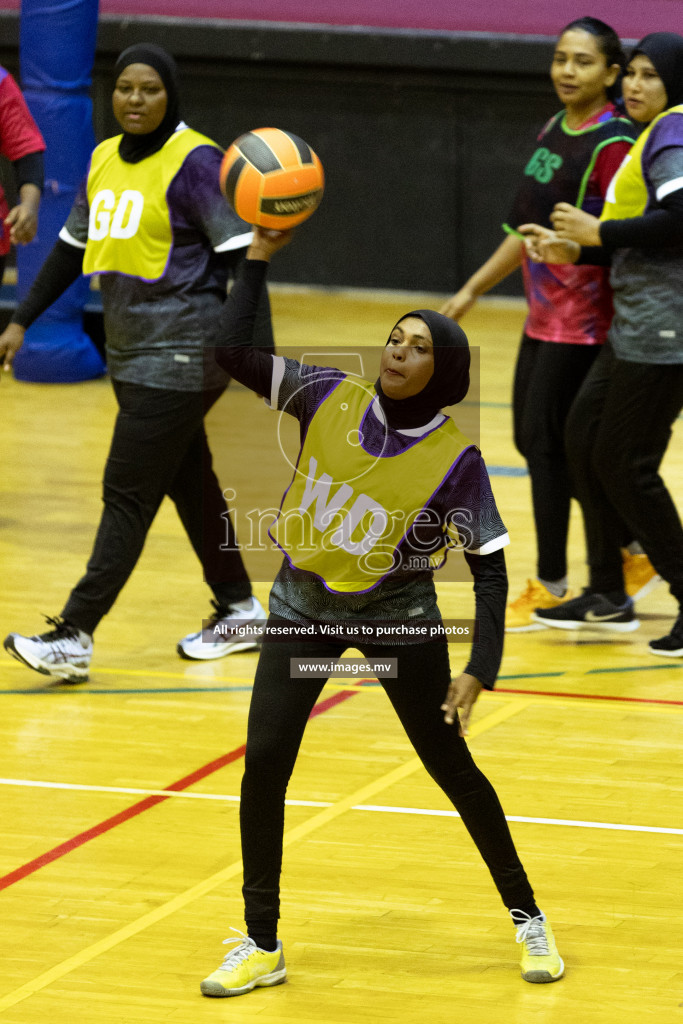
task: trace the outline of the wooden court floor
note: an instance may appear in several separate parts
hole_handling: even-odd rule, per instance
[[[282,931],[289,972],[288,984],[229,1000],[202,999],[197,983],[220,963],[231,927],[241,928],[238,801],[248,704],[256,657],[248,652],[205,665],[178,660],[174,644],[208,613],[208,592],[171,506],[163,506],[133,578],[98,631],[90,682],[63,686],[26,669],[0,651],[0,800],[3,841],[0,850],[0,1020],[5,1024],[134,1024],[138,1022],[262,1024],[399,1024],[527,1024],[614,1024],[625,1021],[683,1022],[683,928],[681,913],[683,663],[649,656],[646,641],[666,631],[676,608],[664,586],[639,603],[640,629],[624,638],[544,632],[509,637],[498,688],[480,699],[470,737],[472,752],[497,789],[540,904],[549,913],[566,966],[566,979],[549,986],[526,985],[519,977],[514,931],[463,826],[417,762],[380,688],[370,680],[337,680],[327,686],[310,723],[288,795]],[[4,378],[0,383],[3,447],[0,480],[0,631],[40,631],[43,614],[56,614],[86,562],[99,509],[100,477],[115,406],[107,380],[72,386],[25,385]],[[513,362],[524,313],[520,305],[490,302],[473,311],[464,324],[481,353],[480,434],[500,509],[511,533],[508,563],[513,596],[534,570],[528,479],[511,441],[509,398]],[[437,296],[360,295],[279,289],[273,297],[279,346],[309,353],[380,346],[400,313],[439,301]],[[254,397],[235,387],[211,416],[211,431],[222,481],[234,490],[239,535],[254,526],[250,514],[278,502],[291,438],[276,445],[276,418]],[[455,619],[472,614],[471,586],[449,580],[440,586],[443,612]],[[683,439],[678,425],[663,469],[674,494],[683,501]],[[273,555],[257,550],[245,554],[260,600],[267,601]],[[571,533],[571,583],[579,589],[586,580],[578,509]],[[467,649],[452,645],[453,668],[463,667]],[[469,406],[467,429],[476,434],[476,405]]]

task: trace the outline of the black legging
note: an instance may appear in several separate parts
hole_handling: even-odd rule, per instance
[[[259,922],[273,925],[279,916],[279,890],[286,791],[309,715],[325,683],[325,679],[291,679],[290,658],[339,658],[347,647],[342,643],[264,642],[262,647],[250,705],[244,776],[242,782],[240,814],[244,876],[245,918],[250,929],[258,930]],[[483,857],[507,909],[533,906],[533,892],[518,856],[500,803],[492,786],[474,763],[466,743],[458,734],[457,725],[446,725],[441,708],[451,679],[447,645],[443,640],[401,647],[358,644],[364,658],[398,658],[398,678],[381,682],[408,736],[428,772],[451,800]],[[270,623],[285,621],[271,616]],[[444,857],[450,856],[444,843]]]
[[[537,574],[543,581],[561,580],[567,573],[566,553],[571,501],[573,490],[564,447],[565,422],[573,401],[601,346],[557,343],[539,340],[523,335],[516,366],[513,391],[513,419],[515,445],[527,462],[531,482],[532,502],[537,542]]]
[[[203,422],[204,416],[223,390],[202,393],[173,391],[114,381],[119,408],[103,479],[103,509],[93,549],[85,574],[72,591],[61,616],[91,635],[104,615],[109,611],[141,555],[149,529],[165,495],[173,500],[190,542],[202,565],[205,579],[219,602],[224,605],[249,597],[252,589],[235,538],[226,503],[213,469]]]
[[[623,576],[617,523],[623,519],[631,533],[640,543],[657,571],[670,585],[671,592],[679,602],[683,602],[683,531],[676,507],[659,473],[659,468],[670,438],[672,426],[683,406],[683,365],[632,363],[616,358],[611,346],[606,344],[580,390],[567,420],[566,443],[569,463],[584,516],[590,571],[590,586],[595,592],[606,593],[623,590]]]

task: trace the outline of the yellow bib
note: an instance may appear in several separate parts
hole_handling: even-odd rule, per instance
[[[166,193],[172,181],[188,154],[200,145],[216,146],[211,140],[189,128],[184,128],[174,133],[159,152],[135,164],[124,162],[117,152],[121,136],[106,140],[94,150],[87,185],[87,192],[90,210],[88,235],[83,266],[83,274],[117,272],[151,281],[161,279],[167,265],[172,244],[172,231]]]
[[[627,219],[641,216],[645,211],[648,200],[648,191],[643,172],[642,161],[643,151],[652,130],[660,120],[672,113],[683,114],[683,104],[671,108],[658,115],[640,135],[625,158],[609,186],[600,219],[604,221],[615,219]]]
[[[352,376],[343,379],[316,411],[308,428],[292,483],[285,494],[278,517],[270,530],[271,536],[296,568],[312,572],[321,578],[329,590],[342,593],[362,592],[373,588],[397,566],[397,548],[469,443],[450,418],[403,452],[387,457],[375,457],[364,450],[359,431],[375,395],[373,384]],[[432,568],[443,563],[443,549],[429,557]]]

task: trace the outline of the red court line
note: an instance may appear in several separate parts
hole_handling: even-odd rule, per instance
[[[496,686],[492,693],[505,693],[527,695],[535,695],[555,697],[564,697],[580,699],[643,703],[648,704],[683,706],[683,701],[673,700],[594,694],[589,694],[573,692],[528,690],[522,689],[505,688]],[[361,684],[379,685],[376,679],[369,678],[360,680]]]
[[[83,845],[170,798],[162,795],[154,795],[145,798],[115,815],[76,835],[4,876],[0,877],[0,890],[4,889],[34,873],[41,868]],[[171,792],[181,791],[244,756],[246,745],[241,746],[217,758],[163,789]],[[339,692],[315,705],[309,717],[314,718],[353,696],[359,691],[348,690]]]
[[[683,706],[683,701],[608,695],[590,694],[556,691],[545,691],[502,688],[497,687],[493,692],[498,693],[507,693],[529,695],[539,695],[555,697],[563,697],[592,700],[597,700],[668,705]]]

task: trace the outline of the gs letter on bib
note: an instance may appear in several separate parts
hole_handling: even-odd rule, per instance
[[[555,171],[561,167],[563,162],[562,157],[557,154],[551,152],[545,147],[540,147],[535,152],[529,161],[524,171],[525,175],[532,176],[538,183],[545,184],[551,181],[554,175]]]

